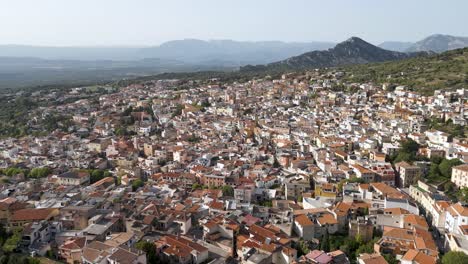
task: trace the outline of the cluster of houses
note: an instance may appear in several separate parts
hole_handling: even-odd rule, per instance
[[[392,90],[370,84],[347,84],[357,92],[349,93],[333,90],[341,75],[310,72],[304,75],[285,75],[276,81],[268,78],[241,83],[222,83],[217,80],[201,81],[158,80],[132,85],[89,98],[40,109],[37,119],[56,111],[72,117],[73,125],[66,131],[56,130],[45,136],[0,139],[0,168],[22,168],[16,175],[3,176],[0,185],[0,223],[8,229],[23,232],[18,250],[43,256],[50,252],[67,263],[138,264],[151,263],[153,257],[165,263],[387,263],[383,255],[390,255],[403,263],[437,263],[441,252],[460,251],[468,253],[468,206],[462,202],[451,201],[440,189],[440,185],[427,183],[428,163],[403,161],[392,164],[388,159],[399,152],[403,141],[411,139],[420,144],[419,155],[460,160],[463,164],[452,168],[451,181],[459,188],[468,187],[468,139],[430,128],[426,120],[435,118],[465,127],[468,90],[437,91],[431,96],[422,96],[402,86]],[[319,246],[329,234],[359,238],[361,243],[372,243],[373,252],[364,253],[351,260],[348,251],[338,248],[325,253]],[[42,178],[31,178],[23,171],[42,167],[50,168],[50,174]],[[107,171],[100,177],[94,177],[93,170]],[[151,245],[151,254],[143,250],[143,243]],[[302,242],[309,246],[305,253],[299,246]],[[70,91],[70,95],[83,92],[78,88]],[[51,97],[45,91],[35,96]]]

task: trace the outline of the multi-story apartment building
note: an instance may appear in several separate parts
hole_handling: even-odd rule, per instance
[[[468,164],[463,164],[452,168],[452,173],[451,180],[456,186],[460,188],[464,187],[468,187]]]
[[[415,184],[420,179],[422,172],[421,168],[415,165],[412,165],[406,162],[400,162],[396,164],[395,165],[396,169],[399,175],[399,183],[400,187],[408,187],[411,185]]]

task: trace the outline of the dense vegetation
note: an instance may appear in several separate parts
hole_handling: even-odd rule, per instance
[[[148,264],[155,264],[164,263],[157,255],[156,248],[154,244],[150,242],[141,240],[143,241],[136,243],[135,247],[140,250],[144,251],[146,253],[147,261]]]
[[[388,83],[394,85],[406,85],[411,89],[426,94],[431,95],[435,89],[448,88],[459,88],[468,85],[468,48],[464,48],[427,56],[421,56],[408,59],[380,63],[358,64],[336,68],[338,70],[346,72],[343,82],[363,82]],[[282,73],[294,71],[299,72],[309,69],[310,70],[317,67],[304,67],[297,70],[292,70],[288,65],[273,67],[269,67],[268,66],[248,66],[242,67],[241,71],[229,71],[225,72],[211,71],[207,71],[184,73],[166,73],[154,76],[148,76],[135,79],[129,79],[116,82],[122,86],[134,83],[142,83],[146,81],[157,79],[179,79],[186,83],[192,80],[208,80],[215,79],[225,82],[243,82],[248,81],[254,78],[263,78],[267,75],[277,79]]]
[[[399,150],[396,154],[389,157],[389,161],[393,164],[403,161],[411,163],[418,161],[430,162],[429,170],[425,178],[426,181],[431,184],[440,185],[449,198],[450,198],[454,201],[461,201],[468,202],[468,188],[464,188],[457,190],[456,186],[451,181],[452,168],[464,163],[458,159],[448,159],[440,157],[434,157],[430,159],[423,156],[418,155],[420,145],[412,139],[407,140],[402,142]]]
[[[134,192],[138,190],[139,188],[144,186],[144,182],[141,179],[137,179],[133,181],[131,187],[132,185],[132,191]]]
[[[343,251],[348,257],[351,263],[356,263],[356,259],[359,254],[366,253],[373,253],[374,251],[373,245],[381,236],[381,232],[375,228],[373,239],[369,241],[363,241],[359,235],[356,237],[349,237],[347,231],[341,234],[339,233],[331,235],[326,232],[322,238],[320,239],[320,243],[317,245],[313,245],[312,241],[306,241],[301,239],[298,241],[293,243],[293,247],[298,251],[298,256],[304,255],[310,252],[311,250],[316,248],[323,251],[328,252],[339,250]],[[392,256],[386,256],[386,259],[393,261]]]
[[[365,82],[388,83],[398,85],[405,85],[414,90],[427,94],[432,94],[435,89],[461,87],[467,86],[468,82],[468,48],[464,48],[450,51],[425,57],[418,57],[404,60],[381,63],[360,65],[355,65],[342,68],[347,73],[345,80],[351,82]]]
[[[21,230],[19,229],[15,230],[11,232],[7,232],[4,227],[0,224],[0,264],[39,264],[40,262],[38,259],[20,255],[16,254],[15,252],[21,239]]]
[[[442,264],[463,263],[468,263],[468,254],[467,256],[464,252],[450,251],[451,252],[447,252],[442,258]]]
[[[279,78],[284,71],[280,70],[274,70],[270,71],[228,71],[224,72],[220,71],[205,71],[193,72],[171,73],[165,73],[157,75],[149,76],[142,77],[134,79],[127,79],[116,82],[118,86],[124,87],[128,85],[138,83],[142,83],[153,80],[177,79],[181,81],[178,85],[179,89],[184,88],[190,88],[191,85],[189,83],[194,80],[205,81],[211,81],[211,80],[229,83],[236,82],[240,83],[249,81],[256,78],[264,78],[265,76],[269,76],[272,78]]]
[[[76,96],[70,97],[64,97],[70,90],[70,86],[64,86],[53,85],[49,86],[40,86],[27,88],[14,91],[12,90],[4,90],[0,91],[0,137],[20,137],[29,135],[36,136],[43,136],[52,131],[57,129],[66,131],[74,125],[70,116],[54,110],[54,106],[70,103],[83,99],[95,99],[97,95],[108,92],[104,89],[100,89],[93,86]],[[46,114],[42,111],[36,111],[41,107],[52,107]],[[54,93],[54,97],[46,98],[42,97],[45,93],[50,94]]]
[[[111,177],[112,176],[110,172],[107,170],[96,169],[92,169],[87,171],[90,173],[90,184],[92,184],[99,181],[100,180],[107,177]]]
[[[450,119],[446,121],[443,120],[438,118],[433,118],[428,120],[427,119],[426,123],[430,129],[433,129],[447,133],[453,138],[458,137],[463,137],[461,138],[468,136],[468,127],[457,124],[453,124],[453,121]]]
[[[32,178],[43,178],[48,176],[51,172],[50,168],[46,167],[40,167],[34,168],[30,170],[22,168],[14,167],[10,167],[5,169],[0,169],[0,175],[4,175],[10,177],[15,176],[19,174],[23,174],[25,177]]]

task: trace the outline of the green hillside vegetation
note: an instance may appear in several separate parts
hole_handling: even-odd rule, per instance
[[[372,81],[378,83],[388,83],[396,85],[405,85],[418,92],[428,95],[432,95],[434,90],[444,88],[459,88],[468,86],[468,48],[463,48],[425,57],[417,57],[404,60],[371,64],[357,65],[341,68],[347,73],[344,81],[355,82],[367,82]]]
[[[346,74],[343,81],[360,83],[373,82],[381,84],[388,83],[394,86],[399,85],[405,85],[414,91],[419,92],[425,95],[432,95],[435,90],[444,88],[444,89],[468,87],[468,48],[449,51],[441,54],[436,54],[428,56],[420,56],[408,59],[379,63],[357,64],[336,68],[337,70],[344,71]],[[278,78],[282,73],[291,72],[303,72],[307,70],[306,68],[294,70],[284,65],[278,65],[274,68],[260,65],[258,66],[243,66],[240,71],[227,72],[207,71],[184,73],[169,73],[132,79],[123,80],[117,83],[120,87],[133,83],[141,83],[153,79],[177,79],[185,81],[197,79],[198,80],[208,80],[212,78],[216,78],[220,81],[227,82],[240,82],[247,81],[253,78],[261,78],[269,75],[273,78]],[[311,67],[310,70],[317,67]]]

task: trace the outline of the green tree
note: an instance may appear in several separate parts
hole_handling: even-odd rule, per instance
[[[297,202],[300,203],[298,202],[302,203],[303,202],[303,198],[302,195],[298,195],[297,198],[296,202]]]
[[[452,159],[450,160],[444,159],[439,165],[439,169],[443,177],[444,176],[445,178],[449,178],[451,177],[451,173],[452,167],[457,166],[463,164],[460,160],[456,159]]]
[[[397,264],[400,262],[395,258],[396,257],[390,254],[383,254],[383,256],[388,263],[389,264]]]
[[[403,152],[399,152],[394,161],[394,163],[397,163],[402,161],[411,162],[415,160],[415,155],[414,155],[411,153]]]
[[[0,247],[3,246],[4,242],[8,239],[9,236],[3,225],[0,224]]]
[[[369,215],[369,209],[370,208],[366,207],[365,206],[363,214],[365,215]]]
[[[420,146],[419,145],[417,142],[411,139],[409,139],[404,141],[403,141],[401,145],[401,151],[407,153],[416,153],[419,149]]]
[[[41,168],[33,168],[30,172],[28,176],[31,178],[43,178],[48,176],[51,172],[49,168],[48,167],[45,167]]]
[[[6,253],[10,253],[16,250],[18,246],[21,239],[22,234],[22,230],[20,229],[16,229],[15,231],[14,229],[13,235],[6,240],[2,247],[3,251]]]
[[[276,157],[275,156],[274,160],[273,165],[274,168],[278,168],[282,166],[280,164]]]
[[[430,160],[432,164],[433,163],[434,163],[438,165],[442,162],[444,158],[443,157],[435,156],[433,158],[432,156]]]
[[[232,186],[226,185],[222,187],[222,190],[223,196],[232,196],[230,197],[234,196],[234,190]]]
[[[294,247],[298,252],[298,254],[296,255],[301,256],[307,254],[310,250],[306,241],[304,241],[301,237],[300,240],[298,242],[294,243]]]
[[[459,201],[463,202],[468,203],[468,187],[465,187],[461,189],[457,192],[457,197]]]
[[[144,182],[140,179],[138,179],[132,182],[132,191],[134,191],[134,192],[139,188],[143,186],[144,186]]]
[[[118,136],[124,136],[129,134],[129,132],[128,132],[126,127],[120,127],[115,130],[115,135]]]
[[[374,244],[368,243],[364,244],[361,244],[356,251],[356,255],[358,255],[364,253],[372,253],[374,252],[373,245]]]
[[[172,117],[180,116],[182,113],[183,108],[184,110],[184,106],[182,104],[178,104],[176,107],[175,111],[173,112]]]
[[[131,106],[129,107],[122,112],[122,115],[125,116],[130,116],[130,115],[133,111],[133,107]]]
[[[392,157],[391,156],[391,161],[393,161],[393,163],[402,162],[400,161],[412,162],[416,160],[417,153],[420,147],[418,143],[411,139],[407,139],[407,140],[401,142],[400,150],[398,152],[396,156]]]
[[[199,190],[203,189],[203,186],[202,185],[198,183],[194,183],[192,186],[192,190]]]
[[[456,191],[456,185],[450,181],[449,181],[444,184],[444,189],[445,193],[452,193]]]
[[[328,231],[325,231],[325,233],[320,242],[320,249],[323,251],[328,252],[330,251],[330,247],[329,236]]]
[[[271,207],[273,206],[273,202],[270,200],[266,200],[262,201],[258,202],[258,203],[260,206]]]
[[[135,247],[140,250],[144,251],[146,253],[147,259],[147,263],[150,264],[155,264],[164,263],[158,258],[155,245],[153,243],[146,241],[141,241],[137,243],[136,243]]]
[[[90,173],[90,183],[92,184],[104,178],[104,171],[100,170],[91,170]]]
[[[436,163],[431,163],[428,174],[428,177],[431,179],[436,179],[440,177],[441,175],[441,173],[439,169],[439,165]]]
[[[358,244],[363,244],[363,240],[361,235],[359,234],[357,234],[355,238],[355,239]]]
[[[115,184],[118,186],[120,186],[122,182],[122,175],[121,177],[120,175],[116,177],[115,180]]]
[[[447,253],[442,257],[442,264],[464,263],[468,263],[468,255],[467,255],[463,252],[455,251],[451,251]]]
[[[23,169],[18,168],[14,167],[9,167],[11,168],[8,168],[4,170],[4,174],[10,177],[20,174],[25,173],[27,172]]]

